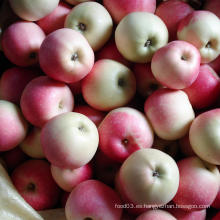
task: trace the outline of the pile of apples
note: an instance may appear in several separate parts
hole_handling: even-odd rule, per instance
[[[16,189],[28,204],[36,211],[63,208],[66,220],[165,220],[220,219],[220,95],[220,0],[197,1],[189,0],[169,0],[165,1],[147,0],[110,0],[96,1],[74,0],[5,0],[1,2],[0,17],[1,42],[0,85],[0,154]],[[23,220],[30,219],[24,216]]]

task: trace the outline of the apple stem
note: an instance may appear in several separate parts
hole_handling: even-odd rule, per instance
[[[148,47],[152,44],[151,40],[147,40],[144,46],[147,47]]]
[[[78,58],[78,54],[76,53],[74,53],[71,58],[72,61],[76,61]]]
[[[152,173],[153,177],[159,177],[159,172],[157,171],[153,171],[153,175]]]

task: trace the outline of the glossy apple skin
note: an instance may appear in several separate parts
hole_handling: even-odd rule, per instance
[[[210,1],[205,1],[205,3],[203,9],[203,10],[207,10],[212,12],[217,15],[220,19],[220,9],[219,11],[220,7],[220,2],[217,0],[208,0]]]
[[[123,199],[129,203],[132,203],[142,205],[146,205],[145,209],[154,206],[164,205],[173,199],[177,191],[179,183],[179,173],[178,168],[175,161],[167,154],[159,150],[155,149],[147,148],[149,149],[142,149],[137,151],[132,154],[126,159],[122,165],[116,178],[116,187]],[[164,174],[163,178],[160,178],[161,172]]]
[[[20,104],[20,101],[22,93],[26,85],[33,79],[39,76],[41,71],[36,68],[35,68],[13,67],[9,69],[8,69],[2,74],[0,82],[0,95],[1,99],[7,100],[12,102],[16,104]]]
[[[115,39],[116,45],[120,53],[128,60],[132,62],[141,63],[145,63],[150,62],[154,53],[160,48],[166,45],[168,41],[168,31],[166,26],[162,20],[157,16],[151,13],[147,12],[137,12],[139,11],[128,14],[124,17],[117,26],[115,32]]]
[[[36,24],[32,22],[22,21],[17,21],[9,26],[4,32],[2,38],[2,47],[5,55],[13,64],[24,67],[26,66],[30,66],[38,63],[38,55],[40,47],[42,43],[45,38],[45,34],[41,28]]]
[[[145,98],[146,98],[153,92],[158,89],[163,87],[155,78],[153,75],[151,68],[151,63],[144,64],[140,64],[136,63],[133,65],[133,69],[135,76],[137,84],[137,90],[139,94]]]
[[[156,9],[155,14],[161,18],[167,26],[169,34],[169,41],[172,41],[177,39],[177,35],[176,37],[178,25],[181,20],[185,17],[192,12],[193,12],[193,8],[188,4],[180,0],[169,0],[159,4],[159,5]]]
[[[129,1],[125,0],[104,0],[103,3],[103,4],[107,9],[110,13],[115,23],[119,23],[123,17],[132,12],[139,11],[154,13],[156,8],[156,0],[150,0],[146,1],[142,0],[138,0],[134,1],[130,0]]]
[[[131,66],[131,63],[122,56],[118,50],[116,46],[115,41],[116,40],[112,39],[108,41],[100,50],[96,52],[95,56],[97,61],[101,59],[111,59],[121,63],[128,67]]]
[[[37,23],[42,29],[46,34],[48,34],[58,29],[64,28],[64,22],[67,15],[71,10],[71,7],[67,4],[63,2],[60,2],[58,6],[49,14],[41,19],[37,21]]]
[[[29,131],[26,137],[22,143],[21,142],[20,147],[25,154],[32,158],[40,159],[45,158],[40,141],[40,139],[41,129],[36,127],[32,127]]]
[[[99,144],[100,149],[110,158],[121,163],[134,152],[140,149],[145,148],[149,148],[152,146],[154,138],[154,134],[150,124],[144,114],[133,108],[127,107],[120,107],[122,108],[117,108],[109,112],[98,127],[100,141]]]
[[[211,205],[215,198],[218,192],[219,188],[220,180],[219,182],[220,176],[219,171],[216,166],[203,161],[197,157],[188,157],[177,162],[180,174],[180,181],[178,191],[173,199],[174,203],[178,205],[182,209],[186,211],[196,211],[204,209],[204,207]],[[186,205],[194,205],[197,207],[191,207]]]
[[[192,147],[194,152],[202,159],[212,164],[219,165],[220,165],[220,145],[219,132],[218,132],[220,128],[220,110],[218,107],[217,109],[213,109],[208,111],[206,111],[196,117],[192,124],[190,128],[189,135],[190,143]]]
[[[74,98],[68,86],[62,82],[56,81],[52,79],[47,76],[40,76],[30,81],[23,91],[21,99],[21,103],[20,103],[22,111],[26,119],[32,124],[37,127],[41,127],[50,119],[55,116],[63,113],[72,111],[74,106]]]
[[[108,59],[101,59],[96,62],[93,67],[90,73],[83,79],[82,84],[82,94],[85,100],[89,105],[98,110],[104,111],[108,111],[113,109],[119,107],[126,105],[134,97],[136,89],[136,84],[135,77],[133,73],[129,68],[122,64],[116,61]]]
[[[92,168],[91,164],[87,164],[79,168],[71,170],[69,169],[62,168],[52,165],[51,166],[51,172],[53,177],[55,181],[64,191],[71,192],[74,188],[75,187],[82,182],[92,178]]]
[[[92,159],[95,154],[98,147],[99,138],[97,129],[94,123],[86,116],[82,114],[74,112],[67,112],[69,113],[64,113],[53,118],[43,127],[41,134],[41,142],[44,153],[47,159],[54,165],[63,168],[71,169],[75,169],[80,167],[88,163]]]
[[[36,21],[49,14],[50,13],[58,6],[59,0],[36,0],[31,2],[28,0],[9,0],[12,10],[21,18],[24,20],[31,21]]]
[[[18,191],[28,204],[32,206],[36,210],[41,210],[46,209],[53,208],[58,201],[60,193],[60,189],[55,182],[51,174],[50,167],[49,163],[43,160],[28,160],[16,168],[11,175],[12,181]]]
[[[40,65],[42,69],[47,75],[56,80],[61,81],[67,83],[71,83],[79,81],[83,78],[89,73],[93,66],[94,62],[94,53],[88,42],[83,35],[76,31],[68,28],[63,28],[55,31],[48,35],[43,42],[40,49],[39,55],[39,59]]]
[[[69,196],[66,205],[65,209],[67,220],[71,220],[73,219],[77,220],[89,218],[96,219],[108,220],[112,219],[116,220],[120,220],[122,215],[122,209],[118,208],[114,208],[116,204],[122,204],[119,197],[114,190],[103,183],[99,181],[95,180],[88,180],[83,182],[76,186]]]
[[[106,113],[95,109],[88,105],[79,105],[74,108],[74,112],[77,112],[85,115],[86,116],[95,123],[96,126],[98,127],[104,118],[106,114]]]
[[[73,8],[67,16],[65,20],[65,24],[64,25],[66,28],[70,28],[79,32],[86,38],[93,50],[94,51],[96,51],[102,48],[104,44],[108,41],[112,33],[113,27],[113,22],[111,17],[109,13],[105,7],[101,4],[97,2],[86,2],[79,4]],[[81,29],[80,24],[84,25]]]
[[[218,17],[213,13],[208,11],[200,10],[193,12],[181,20],[178,27],[177,34],[178,39],[181,40],[186,41],[192,44],[200,51],[201,57],[201,63],[208,63],[214,60],[219,55],[220,51],[220,21]]]
[[[0,100],[0,122],[1,120],[0,127],[0,151],[5,151],[13,149],[23,141],[26,135],[27,131],[28,125],[21,112],[19,108],[14,104],[8,101],[2,100]]]
[[[199,109],[203,108],[210,107],[214,104],[215,104],[220,94],[220,79],[216,72],[207,64],[204,64],[200,66],[198,77],[196,79],[192,84],[192,85],[187,88],[184,89],[189,98],[190,102],[195,109]]]
[[[144,106],[145,113],[153,128],[158,137],[167,140],[176,140],[182,137],[188,133],[191,124],[195,116],[193,109],[186,94],[182,91],[178,90],[172,90],[167,88],[163,88],[156,91],[149,96],[146,100]],[[157,116],[160,115],[160,117]]]
[[[157,50],[153,56],[151,63],[152,72],[155,78],[163,85],[169,88],[174,89],[182,89],[190,86],[196,79],[199,73],[200,62],[201,58],[198,49],[188,42],[182,41],[176,40],[178,41],[173,41],[169,43],[165,46]]]
[[[211,207],[214,207],[216,209],[220,209],[220,186],[218,192],[218,193],[216,197],[215,198],[215,199],[211,205]],[[218,170],[220,168],[218,165]]]
[[[162,210],[158,210],[160,209],[156,210],[150,210],[145,212],[136,218],[136,220],[150,220],[154,219],[155,220],[176,220],[176,219],[173,215],[166,211]]]

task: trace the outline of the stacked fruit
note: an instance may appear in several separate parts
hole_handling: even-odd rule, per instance
[[[1,16],[0,21],[1,37],[0,120],[0,149],[3,161],[15,187],[26,202],[19,198],[25,211],[17,216],[15,211],[0,209],[0,218],[7,220],[6,215],[25,220],[50,219],[41,213],[42,217],[34,211],[53,209],[48,215],[58,215],[57,208],[65,208],[65,214],[61,216],[69,220],[104,220],[193,219],[220,218],[220,176],[219,172],[220,158],[220,109],[219,105],[220,87],[220,0],[197,1],[169,0],[164,2],[153,0],[106,0],[100,1],[68,0],[64,1],[54,0],[6,0],[1,3]],[[4,169],[0,167],[3,173],[1,181],[11,184]],[[0,201],[2,191],[0,183]],[[9,195],[8,200],[14,200]],[[13,195],[19,197],[14,191]]]

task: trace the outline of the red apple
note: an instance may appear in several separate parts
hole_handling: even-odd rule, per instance
[[[14,185],[18,191],[25,200],[29,204],[36,210],[40,210],[52,208],[57,204],[59,198],[60,192],[59,188],[53,179],[51,174],[50,167],[49,163],[43,160],[30,160],[25,162],[16,168],[13,172],[11,177]]]
[[[45,35],[42,29],[36,24],[32,22],[23,21],[19,21],[10,25],[4,32],[2,38],[2,47],[5,55],[12,63],[17,65],[20,66],[28,66],[39,63],[38,62],[38,54],[40,47],[42,43],[45,38]]]
[[[212,12],[218,16],[220,19],[220,1],[218,0],[208,0],[207,2],[206,0],[203,8],[203,10],[207,10]]]
[[[42,127],[46,122],[55,116],[63,113],[72,111],[74,104],[74,98],[68,86],[62,82],[56,81],[46,76],[40,76],[30,81],[23,91],[21,99],[21,108],[24,115],[27,120],[32,124],[38,127]]]
[[[173,215],[166,211],[162,210],[158,210],[160,209],[156,210],[150,210],[145,212],[136,218],[136,220],[176,220],[176,219]]]

